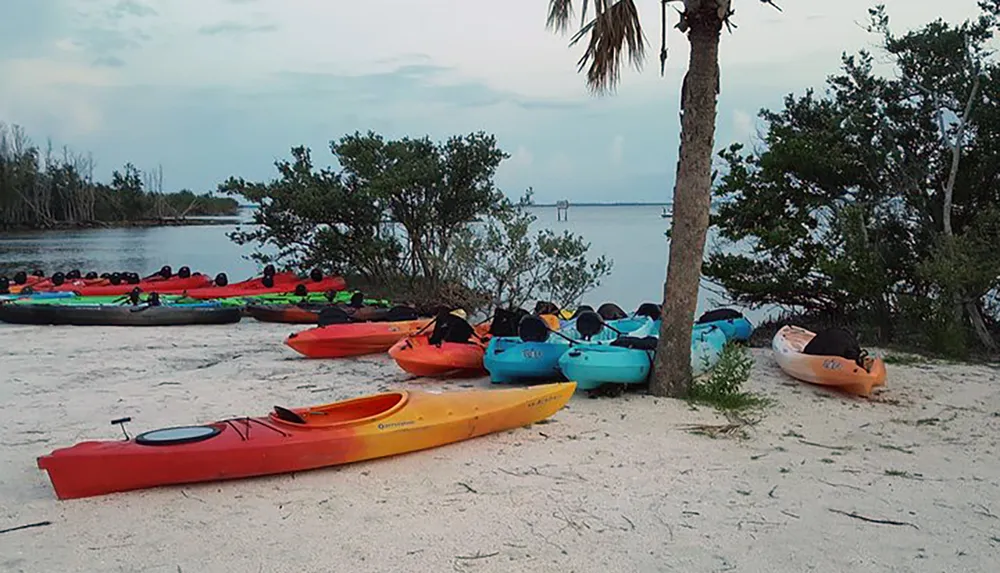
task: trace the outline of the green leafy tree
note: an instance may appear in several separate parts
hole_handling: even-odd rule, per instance
[[[557,235],[549,231],[530,232],[534,217],[525,210],[531,195],[514,205],[492,183],[497,166],[509,156],[497,147],[495,137],[478,132],[437,143],[428,138],[387,140],[375,133],[355,133],[331,143],[330,149],[341,169],[315,169],[308,149],[294,147],[291,160],[276,163],[280,177],[268,183],[255,183],[233,178],[219,186],[228,195],[240,195],[257,205],[252,226],[240,228],[229,236],[237,244],[257,246],[251,257],[260,262],[276,262],[304,269],[313,267],[357,277],[383,294],[446,304],[460,304],[474,311],[488,305],[520,305],[539,295],[570,304],[596,285],[610,271],[610,263],[603,256],[592,262],[588,259],[589,244],[571,233]]]
[[[997,26],[997,4],[982,2],[983,15],[956,26],[938,20],[900,37],[890,33],[888,17],[881,6],[872,9],[870,30],[880,36],[883,50],[897,67],[894,78],[875,75],[868,51],[844,57],[841,73],[829,78],[823,98],[808,89],[802,97],[787,96],[783,110],[760,112],[768,127],[760,151],[747,153],[736,144],[719,154],[729,166],[715,191],[721,204],[713,221],[726,241],[744,245],[749,255],[729,250],[712,253],[705,271],[738,301],[749,305],[780,304],[869,328],[882,342],[901,339],[940,347],[947,340],[949,352],[965,351],[968,332],[989,349],[996,348],[984,310],[987,296],[1000,286],[1000,255],[986,244],[997,245],[1000,162],[1000,69],[985,49]]]

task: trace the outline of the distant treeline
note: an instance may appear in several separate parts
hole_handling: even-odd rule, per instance
[[[0,124],[0,228],[43,228],[123,224],[198,216],[235,215],[239,208],[238,201],[228,197],[215,197],[208,194],[198,195],[186,190],[173,193],[162,192],[162,169],[143,173],[130,163],[120,171],[114,171],[110,183],[96,182],[93,178],[94,162],[90,155],[77,154],[65,148],[57,154],[50,146],[43,150],[33,144],[20,126]]]

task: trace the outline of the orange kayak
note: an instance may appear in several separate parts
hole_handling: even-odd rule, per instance
[[[806,354],[802,352],[805,347],[815,336],[814,332],[795,326],[784,326],[777,332],[772,342],[772,348],[776,360],[783,371],[792,377],[805,382],[832,387],[854,394],[866,396],[870,394],[873,387],[884,385],[886,378],[885,364],[882,359],[867,357],[863,360],[863,367],[852,360],[839,356],[829,356]]]
[[[362,322],[330,325],[312,328],[289,335],[285,342],[291,348],[309,358],[332,358],[354,356],[385,352],[400,340],[419,331],[432,322],[431,317],[413,320],[389,322]]]
[[[467,342],[444,342],[435,345],[430,343],[430,334],[422,334],[401,340],[390,348],[389,354],[403,370],[411,374],[424,377],[452,375],[457,376],[476,376],[486,373],[483,361],[487,343],[474,338]],[[488,333],[489,325],[475,327],[477,335],[484,337]]]
[[[125,440],[84,442],[38,457],[38,467],[47,471],[58,499],[71,499],[169,485],[214,481],[303,471],[400,454],[436,447],[495,432],[518,428],[549,418],[566,404],[575,390],[575,383],[567,382],[512,389],[433,392],[400,390],[306,408],[292,409],[277,407],[265,417],[239,417],[205,424],[152,430]]]

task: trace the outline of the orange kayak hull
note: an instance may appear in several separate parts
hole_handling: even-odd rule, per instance
[[[405,321],[387,322],[372,322],[337,324],[312,328],[290,335],[285,341],[286,345],[308,358],[335,358],[384,353],[400,340],[417,332],[428,325],[432,318]]]
[[[526,426],[552,416],[570,400],[576,385],[572,382],[511,389],[440,392],[400,391],[379,394],[308,408],[286,410],[276,408],[268,416],[236,418],[174,429],[171,441],[158,430],[126,440],[108,441],[87,441],[40,456],[36,463],[47,472],[58,499],[72,499],[161,486],[234,479],[310,470],[406,453],[436,447],[495,432]],[[151,442],[158,432],[162,437]]]
[[[812,332],[796,326],[785,326],[778,331],[772,341],[772,348],[776,360],[783,371],[791,377],[808,383],[836,388],[849,393],[864,396],[869,396],[873,388],[885,384],[887,376],[884,361],[877,358],[868,358],[864,369],[852,360],[837,356],[803,355],[802,350],[816,334]]]
[[[423,334],[399,341],[389,350],[389,354],[401,369],[413,375],[423,377],[450,376],[477,376],[486,374],[483,360],[485,355],[485,344],[474,340],[467,343],[444,342],[439,345],[430,344],[428,335]]]

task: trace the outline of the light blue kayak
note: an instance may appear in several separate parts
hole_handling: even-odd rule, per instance
[[[659,322],[646,317],[632,317],[606,322],[611,328],[604,328],[587,338],[578,331],[574,320],[562,322],[558,333],[548,333],[543,340],[525,340],[520,337],[493,337],[487,347],[484,358],[484,366],[489,373],[493,383],[511,383],[523,381],[558,380],[563,377],[559,367],[559,359],[572,347],[606,345],[619,337],[618,331],[628,336],[645,337],[659,331]]]
[[[705,312],[698,320],[695,326],[716,326],[722,330],[726,336],[727,340],[744,341],[749,339],[753,331],[753,326],[749,320],[736,310],[725,308]]]
[[[645,338],[625,338],[608,344],[575,346],[559,358],[559,369],[567,379],[575,381],[579,390],[592,390],[607,384],[631,385],[646,383],[652,368],[658,338],[654,334]],[[697,325],[693,331],[691,351],[691,365],[694,375],[699,375],[711,369],[718,361],[727,339],[723,331],[715,325]]]

